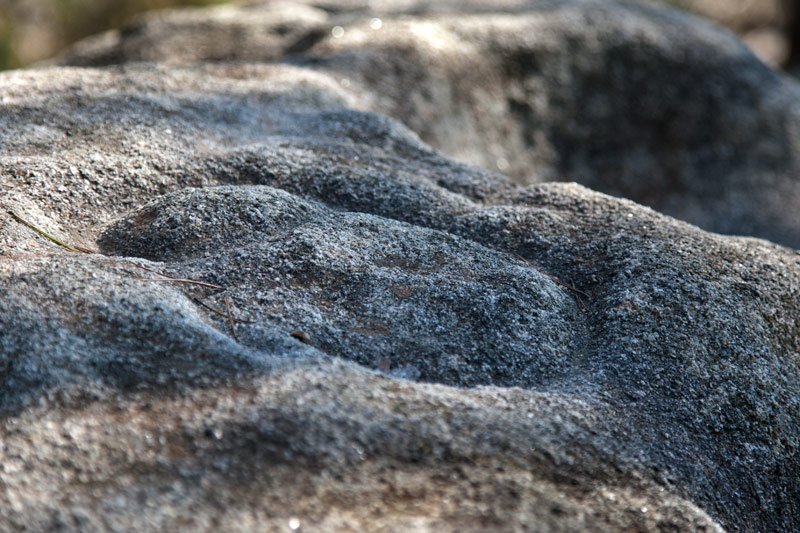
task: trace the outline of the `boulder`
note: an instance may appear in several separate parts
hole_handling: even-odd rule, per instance
[[[101,68],[52,67],[0,74],[0,444],[0,530],[53,531],[288,530],[795,531],[800,521],[800,253],[764,240],[713,234],[644,206],[571,183],[528,183],[448,158],[394,118],[366,111],[396,91],[353,52],[347,77],[333,66],[348,54],[326,37],[305,55],[280,63],[129,63]],[[499,32],[500,14],[469,19],[476,31]],[[655,16],[696,27],[681,15],[642,10],[641,21]],[[563,3],[574,13],[598,14],[595,2]],[[431,28],[465,23],[429,14]],[[527,8],[502,24],[536,19]],[[403,39],[433,49],[431,41],[407,33]],[[793,87],[775,77],[782,99]],[[423,24],[422,18],[398,18],[398,24]]]
[[[177,63],[204,61],[284,62],[328,75],[344,87],[363,93],[355,108],[395,117],[449,157],[504,173],[525,184],[553,181],[574,181],[607,194],[624,197],[714,232],[755,236],[800,249],[800,142],[800,93],[796,82],[762,64],[734,35],[688,14],[652,5],[601,0],[508,0],[493,2],[397,2],[264,2],[182,11],[170,11],[145,17],[122,30],[104,34],[66,52],[60,63],[72,65],[105,65],[147,60]]]

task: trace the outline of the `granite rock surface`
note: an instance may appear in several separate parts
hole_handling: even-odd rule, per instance
[[[474,1],[311,2],[260,2],[206,9],[164,12],[142,18],[121,31],[110,32],[77,45],[60,59],[63,64],[88,66],[155,60],[170,63],[205,61],[283,62],[326,74],[341,85],[361,94],[355,108],[394,117],[450,157],[507,174],[519,182],[575,181],[593,189],[632,200],[714,232],[755,236],[800,249],[800,112],[798,84],[764,65],[731,33],[685,13],[643,3],[596,0],[503,0],[490,3]]]
[[[0,74],[0,449],[0,530],[39,531],[291,530],[794,531],[800,521],[800,253],[764,240],[713,234],[644,206],[569,183],[527,183],[446,157],[399,121],[364,109],[391,97],[393,88],[355,78],[377,75],[327,37],[290,62],[128,63],[100,68],[54,67]],[[697,29],[697,22],[666,12],[646,10],[641,20],[672,21]],[[536,2],[503,24],[535,19]],[[757,146],[745,143],[736,156],[759,162]],[[502,35],[495,15],[473,27]],[[574,2],[572,12],[596,14],[598,3]],[[785,99],[796,90],[770,72]],[[774,148],[791,160],[790,134]],[[709,34],[739,50],[733,39],[708,28]],[[329,61],[348,67],[349,86]],[[768,123],[769,107],[751,116]],[[742,72],[763,72],[748,59]],[[778,98],[765,86],[757,98]],[[424,24],[415,13],[402,24]],[[430,53],[429,60],[458,64]],[[356,4],[347,16],[363,17]]]

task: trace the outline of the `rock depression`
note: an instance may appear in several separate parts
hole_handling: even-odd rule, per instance
[[[0,74],[0,417],[0,529],[42,531],[291,530],[794,531],[800,519],[800,253],[756,236],[797,245],[796,85],[759,64],[728,34],[676,12],[624,3],[571,2],[498,2],[491,10],[445,2],[428,11],[405,3],[382,11],[360,2],[268,3],[164,14],[76,47],[64,60],[84,67],[55,66]],[[636,203],[571,183],[538,183],[551,178],[575,180],[650,204],[708,228],[751,236],[719,236]],[[201,27],[217,37],[211,49],[194,46]],[[478,167],[503,159],[512,178]]]

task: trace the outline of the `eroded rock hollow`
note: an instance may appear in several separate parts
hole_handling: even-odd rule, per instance
[[[760,64],[732,35],[708,23],[667,8],[615,1],[342,2],[263,2],[160,13],[75,46],[54,65],[0,74],[0,529],[40,531],[532,530],[537,531],[796,531],[800,525],[800,289],[800,111],[798,84]]]

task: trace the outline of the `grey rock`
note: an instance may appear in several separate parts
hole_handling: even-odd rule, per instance
[[[330,75],[339,83],[362,93],[355,108],[395,117],[449,157],[506,173],[520,183],[574,181],[601,192],[621,196],[714,232],[755,236],[800,249],[799,89],[795,82],[763,65],[733,34],[681,12],[640,3],[592,0],[510,0],[494,2],[299,2],[290,9],[285,2],[264,2],[147,16],[129,27],[78,45],[60,60],[67,65],[103,65],[149,60],[177,63],[208,61],[285,62]]]
[[[715,235],[627,200],[566,183],[519,184],[504,176],[446,158],[395,119],[363,111],[363,103],[383,98],[376,84],[341,85],[341,74],[297,61],[293,64],[130,64],[100,69],[56,67],[0,74],[0,392],[0,531],[312,530],[795,531],[800,520],[800,253],[763,240]],[[71,251],[35,232],[31,225],[71,246],[95,249],[87,254]]]

